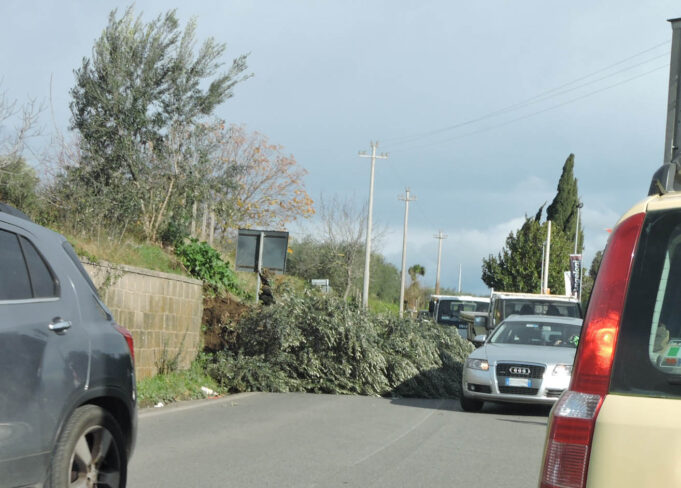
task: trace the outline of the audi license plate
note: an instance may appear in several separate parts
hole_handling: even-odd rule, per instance
[[[505,381],[506,386],[517,387],[531,387],[531,381],[530,379],[522,378],[506,378]]]

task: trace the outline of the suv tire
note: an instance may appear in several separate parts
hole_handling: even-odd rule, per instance
[[[97,486],[112,488],[122,488],[126,487],[127,461],[123,438],[120,427],[111,414],[96,405],[86,405],[77,409],[66,423],[57,443],[50,468],[50,473],[47,485],[52,488],[68,488],[79,482],[88,487]]]

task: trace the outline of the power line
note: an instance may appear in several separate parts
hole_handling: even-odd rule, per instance
[[[609,70],[626,62],[668,44],[668,42],[663,42],[621,60],[612,64],[554,88],[547,90],[527,99],[515,103],[488,113],[481,116],[442,128],[411,135],[387,139],[384,141],[391,142],[393,146],[412,142],[416,140],[452,130],[478,122],[501,114],[520,109],[547,99],[549,99],[604,80],[616,75],[630,70],[653,61],[662,57],[669,56],[668,52],[622,69],[598,79],[564,90],[563,89],[582,81]]]
[[[489,131],[497,128],[506,126],[518,121],[522,120],[553,110],[561,107],[581,100],[602,92],[627,83],[660,70],[669,66],[667,62],[666,64],[619,82],[585,94],[540,110],[511,119],[505,122],[470,132],[428,143],[424,145],[412,146],[404,148],[399,148],[398,151],[411,150],[449,142],[473,135]]]

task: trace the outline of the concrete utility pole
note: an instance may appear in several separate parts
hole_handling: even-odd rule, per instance
[[[369,287],[370,273],[371,238],[372,226],[373,194],[374,185],[375,163],[375,159],[387,159],[389,155],[385,154],[376,155],[376,150],[378,146],[378,142],[370,142],[371,150],[371,155],[364,152],[359,151],[359,157],[371,158],[370,186],[369,201],[367,224],[366,247],[364,278],[362,301],[363,308],[368,308]]]
[[[435,238],[439,240],[438,245],[438,254],[437,267],[436,276],[435,293],[436,295],[440,293],[440,278],[441,260],[442,240],[447,238],[448,236],[439,231],[438,234],[433,236]]]
[[[575,241],[574,254],[577,254],[578,252],[579,229],[580,211],[580,210],[583,206],[583,203],[579,202],[577,205],[577,213],[576,226]]]
[[[416,197],[410,197],[410,189],[406,187],[405,196],[398,196],[398,199],[405,202],[405,211],[404,222],[403,239],[402,262],[401,277],[399,317],[403,317],[404,309],[405,281],[406,283],[406,259],[407,237],[408,216],[409,202],[416,200]]]
[[[545,256],[545,263],[544,280],[542,289],[542,293],[546,293],[548,290],[549,266],[550,258],[550,253],[551,231],[551,222],[550,220],[546,222],[548,222],[547,233],[546,247]]]

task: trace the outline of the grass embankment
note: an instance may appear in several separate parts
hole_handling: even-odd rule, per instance
[[[166,404],[178,401],[199,399],[207,397],[200,387],[206,387],[218,393],[224,393],[223,389],[206,373],[204,364],[202,360],[196,360],[188,371],[178,371],[165,374],[161,374],[137,382],[138,403],[141,408],[152,407],[160,402]]]
[[[127,239],[119,243],[108,240],[96,240],[66,235],[67,239],[71,242],[78,255],[92,262],[104,261],[117,264],[121,264],[174,274],[187,275],[176,256],[171,252],[157,245],[140,243]]]

